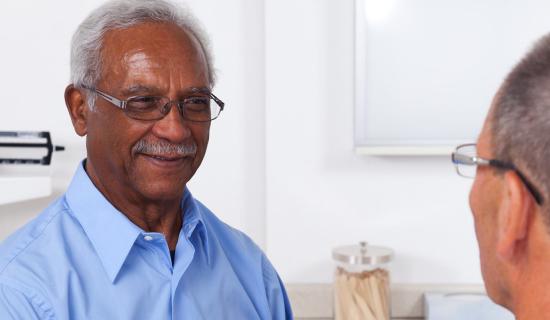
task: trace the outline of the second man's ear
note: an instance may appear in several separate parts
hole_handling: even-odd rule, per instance
[[[75,132],[80,136],[85,136],[87,133],[87,122],[88,114],[90,111],[88,106],[86,102],[86,98],[81,89],[75,88],[73,84],[71,84],[66,87],[65,92],[65,101]]]
[[[531,216],[535,207],[535,201],[517,174],[513,171],[507,171],[503,179],[505,184],[503,195],[505,198],[502,202],[498,215],[498,227],[497,252],[502,259],[512,260],[517,257],[518,251],[522,244],[527,240],[530,227]]]

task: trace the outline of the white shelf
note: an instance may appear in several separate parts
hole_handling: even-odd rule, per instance
[[[424,319],[425,314],[424,305],[424,294],[428,292],[435,293],[485,294],[484,286],[480,284],[392,284],[391,289],[392,319]],[[318,320],[325,320],[334,319],[334,303],[333,299],[334,295],[332,284],[289,283],[285,285],[293,310],[296,320]]]
[[[0,177],[0,205],[38,198],[49,196],[52,192],[51,182],[51,178],[47,176],[42,177]]]
[[[356,146],[355,149],[356,154],[362,155],[381,156],[449,156],[450,158],[452,152],[455,150],[455,146],[416,146]]]

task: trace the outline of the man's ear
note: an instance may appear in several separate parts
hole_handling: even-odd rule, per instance
[[[79,89],[75,88],[73,84],[69,84],[65,90],[65,101],[75,132],[80,136],[85,136],[87,133],[87,126],[88,114],[90,111],[87,105],[85,97]]]
[[[524,242],[528,235],[531,216],[535,208],[535,201],[517,174],[514,171],[510,170],[504,174],[503,182],[505,185],[503,189],[502,200],[498,213],[498,235],[496,251],[498,255],[505,260],[513,260]]]

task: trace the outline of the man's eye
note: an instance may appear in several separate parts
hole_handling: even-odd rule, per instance
[[[194,112],[204,112],[209,111],[210,99],[207,97],[189,97],[191,98],[186,98],[183,102],[187,111]]]
[[[186,104],[192,104],[199,105],[201,104],[208,105],[210,99],[207,97],[191,97],[184,100],[185,105]]]
[[[141,97],[135,97],[127,101],[128,108],[134,109],[137,110],[145,110],[155,108],[158,106],[159,102],[161,99],[160,97],[150,96],[145,96]]]

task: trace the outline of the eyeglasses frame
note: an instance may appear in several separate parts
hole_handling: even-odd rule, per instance
[[[545,202],[541,194],[537,189],[514,164],[495,159],[485,159],[481,157],[477,156],[469,156],[458,153],[459,149],[466,147],[472,146],[476,147],[476,143],[470,143],[468,144],[464,144],[457,146],[451,156],[452,161],[455,165],[456,170],[458,175],[469,178],[471,178],[460,173],[458,169],[459,164],[467,165],[486,166],[491,166],[498,169],[505,170],[510,170],[515,172],[526,187],[532,195],[538,205],[541,205]]]
[[[217,115],[213,118],[209,120],[203,120],[205,121],[187,119],[183,114],[183,111],[179,104],[182,101],[175,100],[171,100],[166,97],[169,100],[167,104],[162,107],[169,105],[170,107],[168,110],[169,113],[173,103],[177,105],[181,112],[182,117],[188,121],[195,122],[202,122],[200,123],[210,122],[218,118],[221,113],[224,109],[225,103],[216,96],[211,92],[207,90],[196,88],[191,88],[191,93],[205,93],[221,108]],[[119,99],[100,90],[99,89],[86,86],[80,86],[85,89],[93,92],[97,94],[110,103],[119,108],[126,111],[126,106],[129,100],[130,100],[139,96],[134,96],[130,97],[125,100]],[[166,114],[162,117],[157,119],[150,119],[153,120],[159,120],[163,118]],[[135,119],[135,118],[129,116],[130,118]]]

